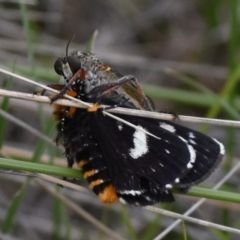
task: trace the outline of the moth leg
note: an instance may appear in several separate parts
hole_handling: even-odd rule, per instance
[[[67,164],[68,168],[72,168],[73,164],[74,164],[74,160],[72,156],[69,154],[69,150],[67,146],[66,149],[66,150],[64,154],[66,156],[67,160]],[[66,177],[62,177],[62,180],[67,181],[72,183],[76,183],[76,179],[74,179],[76,178],[70,179]],[[60,184],[57,184],[62,187],[64,187]]]

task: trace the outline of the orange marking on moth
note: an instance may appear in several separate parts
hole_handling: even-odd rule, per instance
[[[89,184],[89,188],[92,189],[96,186],[104,182],[102,179],[98,179],[94,181],[93,181]]]
[[[67,108],[66,106],[56,105],[58,104],[53,104],[53,107],[55,110],[53,114],[55,120],[57,121],[61,120],[62,116],[63,118],[64,113],[67,109]]]
[[[68,110],[67,117],[73,117],[73,116],[75,113],[77,109],[78,108],[72,107],[71,106]]]
[[[73,107],[69,107],[63,106],[57,104],[53,104],[53,107],[55,110],[53,114],[54,117],[56,121],[57,121],[61,120],[64,116],[71,117],[73,117],[77,109],[78,108]],[[67,115],[66,113],[67,111]]]
[[[54,117],[56,121],[57,121],[61,120],[62,116],[63,118],[66,111],[69,113],[67,113],[67,117],[73,117],[73,116],[75,113],[76,112],[76,108],[74,107],[69,107],[56,104],[53,104],[53,107],[55,110],[53,114]],[[75,97],[79,94],[76,91],[68,90],[67,93],[70,96]],[[53,94],[52,97],[58,96],[57,95],[57,94]]]
[[[84,173],[83,178],[85,179],[94,175],[97,171],[93,169],[93,170],[88,171]]]
[[[88,108],[87,111],[90,112],[95,112],[100,108],[101,108],[99,104],[94,104],[94,105]]]
[[[67,90],[66,93],[68,95],[74,97],[75,97],[79,94],[75,91],[71,90]]]
[[[111,204],[115,203],[118,199],[118,197],[116,193],[115,188],[114,189],[113,185],[110,185],[106,187],[103,192],[98,194],[99,199],[105,204]]]
[[[81,160],[78,162],[78,166],[81,168],[88,162],[85,160]]]

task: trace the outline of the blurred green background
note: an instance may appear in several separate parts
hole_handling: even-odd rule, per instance
[[[56,83],[60,80],[52,67],[57,57],[64,56],[67,42],[75,35],[69,50],[84,50],[94,31],[98,29],[98,35],[94,44],[93,52],[107,64],[123,74],[132,74],[137,77],[147,94],[154,100],[157,110],[173,111],[185,115],[218,118],[236,120],[240,119],[239,77],[240,73],[239,56],[240,37],[239,32],[239,0],[224,1],[220,0],[134,0],[109,0],[103,1],[73,0],[69,1],[63,0],[27,0],[23,1],[0,1],[0,67],[30,78],[43,84]],[[79,215],[33,181],[10,173],[0,173],[0,239],[113,239],[113,237],[84,217]],[[172,223],[173,219],[148,212],[144,209],[118,205],[104,207],[91,192],[83,193],[50,184],[92,215],[115,233],[125,239],[153,239]],[[27,161],[66,165],[62,150],[32,134],[28,129],[24,128],[4,117],[0,117],[0,133],[1,157]],[[56,135],[55,124],[51,116],[51,106],[11,99],[0,98],[1,109],[40,132],[52,139]],[[226,144],[227,152],[225,161],[203,185],[211,187],[221,179],[239,160],[239,130],[232,128],[193,125],[191,127],[205,132]],[[231,203],[211,200],[198,209],[193,216],[236,228],[240,228],[239,205]],[[239,236],[187,223],[170,232],[164,239],[210,239],[239,239]],[[30,93],[41,89],[1,74],[0,81],[0,88]],[[185,196],[176,196],[177,203],[159,206],[182,213],[198,199]],[[239,192],[239,171],[222,188],[232,192]],[[86,182],[80,180],[80,184],[86,186]]]

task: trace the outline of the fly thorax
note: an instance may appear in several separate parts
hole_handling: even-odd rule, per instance
[[[72,54],[78,57],[81,63],[81,67],[86,71],[92,71],[94,74],[97,70],[97,66],[99,61],[97,57],[94,54],[90,53],[86,53],[79,51],[75,52],[72,53]]]
[[[101,77],[100,79],[97,75],[93,75],[91,71],[90,73],[85,75],[88,77],[86,77],[84,82],[83,83],[83,88],[82,88],[85,93],[87,94],[91,93],[92,90],[96,87],[102,85],[103,81],[102,83]]]

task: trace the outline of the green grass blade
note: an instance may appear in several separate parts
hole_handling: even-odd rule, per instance
[[[92,36],[88,42],[87,41],[85,51],[91,53],[93,50],[96,39],[98,35],[98,30],[95,30]]]
[[[204,198],[206,198],[218,200],[231,202],[240,203],[240,194],[238,193],[229,192],[217,190],[210,189],[197,187],[192,187],[187,193],[187,195],[192,196]]]
[[[36,163],[32,162],[28,162],[10,159],[4,158],[0,158],[0,168],[7,169],[17,170],[22,171],[26,171],[36,173],[41,173],[56,176],[74,178],[82,178],[82,175],[80,170],[72,169],[61,167],[44,164]]]
[[[6,216],[3,221],[1,229],[2,232],[4,233],[8,232],[13,225],[14,218],[21,202],[27,188],[30,182],[29,178],[22,186],[20,190],[16,193],[12,199],[10,206],[8,209]]]

